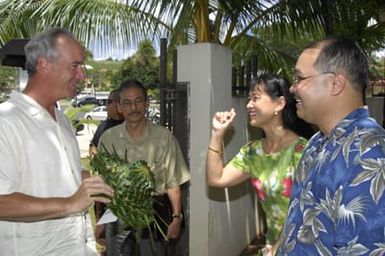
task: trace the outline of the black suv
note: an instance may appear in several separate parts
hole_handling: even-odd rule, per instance
[[[99,105],[99,101],[94,97],[90,96],[86,96],[84,97],[79,99],[73,102],[72,105],[74,107],[79,107],[89,104]]]

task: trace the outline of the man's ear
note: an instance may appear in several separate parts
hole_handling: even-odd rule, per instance
[[[51,63],[52,64],[48,59],[40,57],[40,58],[37,59],[36,66],[38,73],[43,74],[47,74],[49,71],[51,67]]]
[[[347,81],[346,76],[342,74],[335,74],[332,80],[331,91],[331,95],[333,96],[337,96],[341,94],[345,89]]]

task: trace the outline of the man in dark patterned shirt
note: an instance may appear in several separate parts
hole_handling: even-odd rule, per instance
[[[103,133],[110,128],[122,123],[124,121],[123,117],[119,111],[118,110],[119,95],[119,91],[120,90],[116,89],[110,92],[106,103],[107,115],[107,119],[100,123],[90,143],[89,148],[89,155],[92,156],[97,153],[97,148],[99,141],[100,138]]]

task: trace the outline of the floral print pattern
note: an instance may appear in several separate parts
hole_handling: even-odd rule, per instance
[[[265,154],[262,148],[262,140],[258,140],[247,144],[241,148],[239,153],[228,163],[240,170],[249,173],[251,177],[251,183],[267,217],[266,219],[268,227],[266,237],[268,244],[275,244],[278,240],[280,235],[286,218],[293,181],[294,171],[301,157],[304,148],[307,142],[303,137],[299,139],[286,148],[277,153],[271,154]]]
[[[298,167],[298,172],[294,182],[292,196],[287,219],[284,230],[281,237],[278,255],[347,255],[351,256],[366,255],[385,255],[385,131],[369,116],[366,106],[354,111],[343,120],[326,137],[319,131],[309,142]]]
[[[264,201],[266,198],[266,194],[263,190],[263,186],[262,181],[258,178],[252,178],[251,181],[252,185],[259,200]]]
[[[290,198],[292,189],[293,179],[288,177],[286,178],[282,181],[283,189],[282,195],[286,197]]]

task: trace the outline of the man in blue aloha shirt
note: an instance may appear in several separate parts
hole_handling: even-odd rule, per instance
[[[368,82],[368,65],[366,57],[360,48],[353,40],[341,38],[329,38],[311,44],[301,54],[296,64],[294,81],[291,90],[297,98],[297,114],[305,120],[318,126],[320,130],[309,142],[298,167],[293,188],[289,212],[278,250],[278,255],[385,255],[385,130],[370,117],[363,101],[365,89]]]

